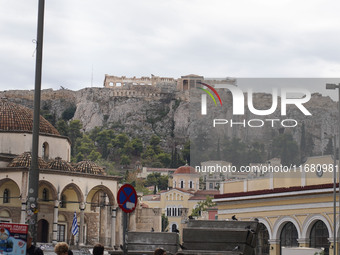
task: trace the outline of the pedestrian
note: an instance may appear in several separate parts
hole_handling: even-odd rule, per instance
[[[27,236],[27,245],[26,254],[29,255],[44,255],[43,251],[38,247],[37,247],[32,244],[32,239],[33,241],[32,235],[29,231],[28,233]]]
[[[154,252],[154,255],[166,255],[167,254],[165,250],[161,248],[157,248]]]
[[[68,252],[69,248],[68,244],[64,242],[59,242],[61,243],[57,243],[54,250],[57,255],[68,255]]]
[[[93,255],[103,255],[104,253],[104,246],[102,244],[98,243],[94,246],[93,251]]]

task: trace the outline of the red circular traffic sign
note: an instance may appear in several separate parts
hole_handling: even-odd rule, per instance
[[[124,184],[119,190],[117,194],[117,199],[119,207],[124,211],[124,212],[129,213],[133,212],[135,210],[137,203],[137,198],[138,200],[137,194],[133,186],[129,184]]]

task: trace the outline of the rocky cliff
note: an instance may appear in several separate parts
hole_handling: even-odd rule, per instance
[[[195,118],[190,122],[189,108],[188,95],[184,92],[171,91],[160,88],[144,88],[147,86],[136,86],[132,89],[126,88],[87,88],[77,91],[63,89],[55,91],[51,89],[42,91],[42,98],[41,108],[49,111],[55,115],[56,119],[61,118],[63,112],[71,106],[76,106],[75,119],[79,119],[83,123],[84,131],[88,131],[97,126],[104,126],[111,127],[118,132],[124,132],[134,137],[139,137],[146,141],[154,134],[162,138],[162,146],[169,151],[175,146],[182,146],[189,138],[189,131],[192,138],[196,137],[200,132],[200,120]],[[288,108],[289,117],[297,120],[299,124],[305,123],[306,131],[312,135],[315,146],[314,150],[315,154],[320,154],[329,141],[325,138],[325,134],[337,133],[337,103],[328,97],[324,97],[319,94],[313,94],[311,99],[305,106],[312,113],[312,117],[304,116],[298,109]],[[238,137],[245,141],[259,140],[267,144],[278,131],[279,127],[273,128],[269,127],[259,128],[234,128],[228,127],[223,129],[223,135]],[[0,92],[0,97],[6,97],[15,102],[33,108],[34,91],[11,90]],[[271,105],[271,96],[263,93],[258,93],[253,95],[255,104],[258,109],[268,109]],[[246,119],[282,118],[276,112],[270,117],[254,116],[247,111]],[[298,143],[301,139],[301,128],[292,128],[288,129],[293,135]],[[224,118],[229,119],[233,118],[231,111],[224,112]],[[230,99],[227,94],[223,102],[230,102],[230,109],[232,108]],[[215,116],[211,113],[210,120]]]

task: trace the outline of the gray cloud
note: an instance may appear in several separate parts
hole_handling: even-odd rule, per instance
[[[201,74],[207,77],[339,77],[340,64],[340,54],[338,49],[340,41],[340,18],[337,12],[340,3],[334,0],[319,1],[313,0],[306,5],[295,1],[227,1],[219,0],[205,1],[201,0],[173,1],[158,0],[130,1],[103,0],[99,1],[87,0],[49,0],[45,5],[44,59],[43,66],[43,88],[52,88],[57,89],[62,86],[75,90],[90,86],[93,69],[93,86],[102,86],[105,74],[133,76],[147,76],[151,74],[170,77],[177,77],[191,73]],[[36,36],[36,29],[38,1],[16,0],[2,0],[0,11],[0,59],[1,73],[0,90],[17,89],[33,89],[35,59],[32,55],[36,46],[31,42]],[[326,93],[323,85],[314,85],[309,89]]]

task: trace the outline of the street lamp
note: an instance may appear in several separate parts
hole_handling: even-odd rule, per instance
[[[327,83],[326,85],[326,89],[331,90],[339,89],[338,90],[338,129],[338,135],[339,143],[338,141],[339,147],[339,159],[337,167],[334,171],[339,169],[340,153],[340,84],[333,84]],[[336,220],[334,223],[334,238],[337,238],[336,237]],[[340,254],[340,245],[338,242],[338,248],[337,246],[338,254]],[[334,239],[334,251],[336,251],[336,240]],[[339,201],[339,216],[340,214],[340,199]],[[339,186],[339,200],[340,198],[340,184]],[[339,176],[339,184],[340,182],[340,174]],[[335,151],[336,149],[336,145],[334,149]],[[335,207],[336,205],[336,200],[335,202]],[[334,218],[336,219],[336,214]],[[333,154],[336,155],[336,153]],[[335,142],[334,144],[336,144]],[[336,161],[336,158],[335,159]],[[336,186],[336,183],[335,184]]]

